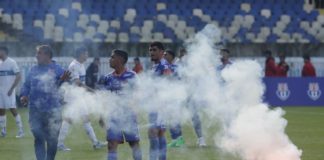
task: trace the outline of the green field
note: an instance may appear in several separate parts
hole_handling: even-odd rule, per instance
[[[290,107],[288,108],[283,108],[287,111],[285,117],[288,121],[288,127],[285,129],[289,137],[298,148],[303,150],[302,160],[324,160],[324,108],[304,107]],[[33,142],[33,138],[29,130],[28,124],[27,109],[19,109],[23,119],[26,132],[26,137],[19,139],[15,139],[16,129],[12,115],[7,112],[8,124],[7,137],[3,138],[0,138],[0,160],[34,160]],[[186,147],[173,149],[168,149],[168,159],[173,160],[185,160],[189,159],[194,160],[233,160],[238,158],[222,153],[215,147],[213,137],[207,134],[208,130],[204,130],[207,140],[208,147],[204,148],[200,148],[196,147],[196,139],[191,124],[189,124],[184,126],[183,132],[186,142]],[[69,152],[58,152],[56,160],[105,160],[107,149],[93,150],[90,141],[87,137],[83,129],[82,124],[76,123],[71,129],[65,143],[73,150]],[[141,128],[141,146],[144,160],[148,159],[148,148],[149,148],[146,128]],[[119,160],[131,160],[131,151],[128,145],[124,144],[118,148]],[[99,139],[104,140],[105,132],[94,120],[93,125]],[[215,128],[209,129],[215,131]],[[169,139],[169,133],[167,135]]]

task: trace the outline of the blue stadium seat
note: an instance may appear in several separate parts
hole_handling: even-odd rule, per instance
[[[28,34],[35,35],[34,37],[40,40],[44,40],[44,30],[33,26],[35,20],[46,21],[46,14],[50,13],[55,16],[55,26],[62,26],[64,30],[64,39],[73,37],[74,32],[85,33],[85,28],[91,26],[98,29],[100,19],[109,23],[113,20],[117,20],[121,24],[120,28],[109,27],[107,31],[117,33],[124,32],[128,34],[130,42],[139,42],[143,35],[130,33],[130,28],[135,25],[142,29],[144,20],[150,20],[154,22],[152,33],[163,33],[163,37],[172,39],[173,43],[179,41],[178,37],[174,34],[179,31],[176,27],[178,22],[175,22],[175,26],[167,27],[168,19],[162,22],[157,20],[158,15],[163,14],[167,17],[172,14],[177,15],[179,21],[186,21],[185,27],[193,27],[195,32],[200,30],[209,22],[217,22],[220,27],[225,27],[227,30],[234,25],[238,25],[239,31],[235,36],[241,41],[250,44],[250,40],[246,39],[246,33],[252,33],[256,35],[261,32],[261,27],[268,27],[271,31],[277,27],[277,23],[282,21],[281,15],[289,15],[291,20],[281,32],[291,35],[298,32],[303,38],[315,43],[319,41],[316,37],[308,33],[307,29],[301,29],[299,26],[302,21],[315,22],[320,13],[316,10],[313,10],[309,13],[303,9],[304,0],[272,0],[203,0],[199,1],[193,0],[180,0],[176,1],[170,0],[81,0],[56,1],[56,4],[46,0],[26,0],[22,1],[16,0],[0,0],[0,8],[4,9],[2,14],[8,14],[12,16],[16,13],[23,14],[23,31]],[[93,14],[99,15],[99,21],[89,20],[83,27],[76,27],[81,14],[85,14],[89,17]],[[245,20],[233,23],[235,15],[240,15],[244,17],[248,15],[254,17],[254,21],[249,27],[242,24]],[[126,11],[131,8],[135,9],[136,13],[132,20],[124,19]],[[279,39],[278,35],[272,34],[266,37],[266,42],[274,42]],[[263,9],[269,9],[271,14],[268,19],[260,14]],[[241,9],[241,3],[246,3],[250,5],[251,11],[246,11]],[[73,9],[72,2],[80,2],[82,10]],[[59,14],[59,10],[63,8],[68,9],[68,17]],[[93,38],[101,40],[105,38],[102,33],[97,32]],[[193,9],[200,9],[203,15],[193,15]],[[164,3],[166,8],[158,10],[157,3]]]

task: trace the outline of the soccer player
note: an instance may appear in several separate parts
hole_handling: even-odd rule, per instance
[[[83,63],[87,60],[88,54],[87,48],[81,47],[76,50],[75,54],[75,58],[70,64],[68,68],[68,69],[71,73],[71,80],[73,84],[80,87],[84,87],[91,91],[91,89],[86,86],[85,83],[85,74],[86,72],[85,67]],[[87,113],[84,113],[83,117],[82,118],[83,122],[83,126],[88,136],[92,142],[93,146],[94,149],[98,149],[103,147],[105,144],[98,141],[93,128],[91,124]],[[64,117],[64,119],[61,128],[58,140],[58,149],[64,151],[69,151],[72,150],[64,145],[64,141],[68,133],[69,128],[72,123],[72,121],[71,117]],[[68,101],[68,98],[64,100]]]
[[[199,147],[205,147],[206,143],[202,133],[201,121],[198,112],[196,104],[188,99],[188,108],[191,112],[192,116],[192,121],[194,128],[196,134],[198,138],[197,143]],[[180,147],[184,145],[185,143],[184,139],[182,135],[181,126],[180,124],[174,124],[170,129],[171,136],[172,140],[168,145],[168,147]],[[177,69],[178,65],[174,63],[175,55],[174,51],[167,50],[165,56],[165,58],[168,62],[171,70],[174,75],[177,76]],[[183,47],[180,51],[180,56],[178,62],[178,63],[182,63],[183,59],[186,54],[186,51]],[[182,77],[177,77],[180,78]]]
[[[125,64],[127,63],[128,57],[127,52],[120,50],[113,50],[109,61],[110,67],[114,69],[114,71],[106,76],[103,81],[105,88],[123,98],[123,102],[120,103],[118,107],[109,118],[108,122],[107,137],[108,145],[108,149],[107,160],[117,160],[117,150],[118,144],[123,143],[125,139],[129,144],[132,150],[134,160],[141,160],[142,156],[139,143],[140,139],[138,126],[137,123],[137,118],[135,113],[131,107],[128,101],[132,99],[132,94],[126,94],[122,91],[124,87],[132,87],[136,78],[136,73],[125,68]]]
[[[10,109],[10,110],[12,114],[15,118],[18,129],[17,133],[16,138],[20,138],[24,136],[23,126],[22,123],[21,118],[19,114],[16,109],[16,98],[15,89],[20,81],[21,80],[21,76],[17,63],[12,58],[8,57],[8,51],[7,47],[0,47],[0,58],[2,61],[2,63],[0,63],[0,118],[1,136],[4,137],[6,136],[6,109]]]
[[[169,130],[171,135],[172,141],[166,146],[171,147],[180,147],[184,145],[184,140],[182,136],[182,129],[180,123],[175,123],[177,124],[171,124],[171,125]],[[174,62],[175,58],[175,54],[174,52],[170,50],[166,50],[164,56],[164,57],[167,61],[169,65],[169,67],[172,72],[173,77],[178,78],[177,76],[177,72],[176,71],[178,66]]]
[[[61,100],[61,96],[59,91],[59,87],[63,81],[68,79],[70,74],[68,71],[64,71],[60,66],[52,62],[51,57],[52,59],[53,52],[50,46],[46,45],[37,46],[37,51],[36,56],[38,64],[32,67],[25,81],[21,91],[21,99],[20,99],[23,104],[28,104],[29,108],[29,121],[32,133],[34,137],[34,143],[36,158],[38,160],[54,160],[56,156],[58,135],[62,120],[62,112],[60,100]]]
[[[166,160],[167,147],[166,143],[165,132],[165,124],[162,123],[164,122],[159,122],[158,119],[158,114],[156,111],[154,112],[149,113],[149,120],[150,126],[148,132],[149,139],[150,143],[150,160],[155,160],[159,158],[159,160]],[[160,76],[160,77],[171,74],[171,70],[170,69],[167,61],[163,58],[164,56],[164,47],[162,43],[160,42],[152,42],[149,47],[149,51],[151,59],[154,63],[152,70],[154,74],[154,76]]]

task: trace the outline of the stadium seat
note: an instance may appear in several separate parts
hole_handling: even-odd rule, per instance
[[[264,0],[260,1],[252,0],[222,1],[218,0],[186,1],[175,1],[171,3],[167,0],[157,0],[149,1],[145,0],[131,1],[113,1],[95,0],[97,1],[85,0],[59,1],[56,3],[50,3],[47,1],[29,1],[25,3],[7,0],[0,1],[0,8],[3,8],[1,19],[3,23],[12,25],[13,29],[21,30],[28,34],[32,34],[34,30],[37,30],[35,37],[41,40],[54,38],[51,40],[66,39],[80,41],[80,38],[75,38],[74,35],[85,36],[87,40],[95,40],[97,41],[101,39],[92,35],[101,34],[106,36],[108,32],[113,32],[117,35],[111,39],[107,37],[104,40],[114,41],[125,40],[128,38],[119,38],[120,33],[126,33],[128,37],[129,41],[147,41],[155,37],[155,33],[163,33],[163,40],[169,41],[170,39],[175,42],[182,40],[191,36],[203,28],[207,23],[211,23],[215,24],[221,28],[225,26],[226,30],[224,37],[229,41],[249,41],[255,38],[259,41],[272,41],[277,39],[281,42],[303,41],[317,41],[321,39],[323,33],[316,35],[323,28],[324,18],[314,6],[304,2],[303,0],[278,2],[273,0]],[[89,33],[81,31],[74,31],[76,27],[86,31],[88,27],[95,27],[94,33]],[[54,30],[58,26],[63,27],[62,36],[54,31],[51,36],[49,32]],[[43,34],[38,33],[41,27]],[[281,33],[284,37],[275,37],[274,35],[280,36]],[[246,29],[248,32],[238,32]],[[267,27],[266,31],[263,27]],[[122,37],[127,37],[122,34]]]

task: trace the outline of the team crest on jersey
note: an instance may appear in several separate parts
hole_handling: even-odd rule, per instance
[[[320,98],[321,94],[321,89],[320,91],[319,84],[317,83],[309,83],[308,88],[308,89],[307,93],[310,98],[315,101]]]
[[[276,94],[280,100],[281,99],[283,101],[287,100],[288,99],[290,95],[290,91],[288,87],[288,84],[286,83],[278,83]]]

